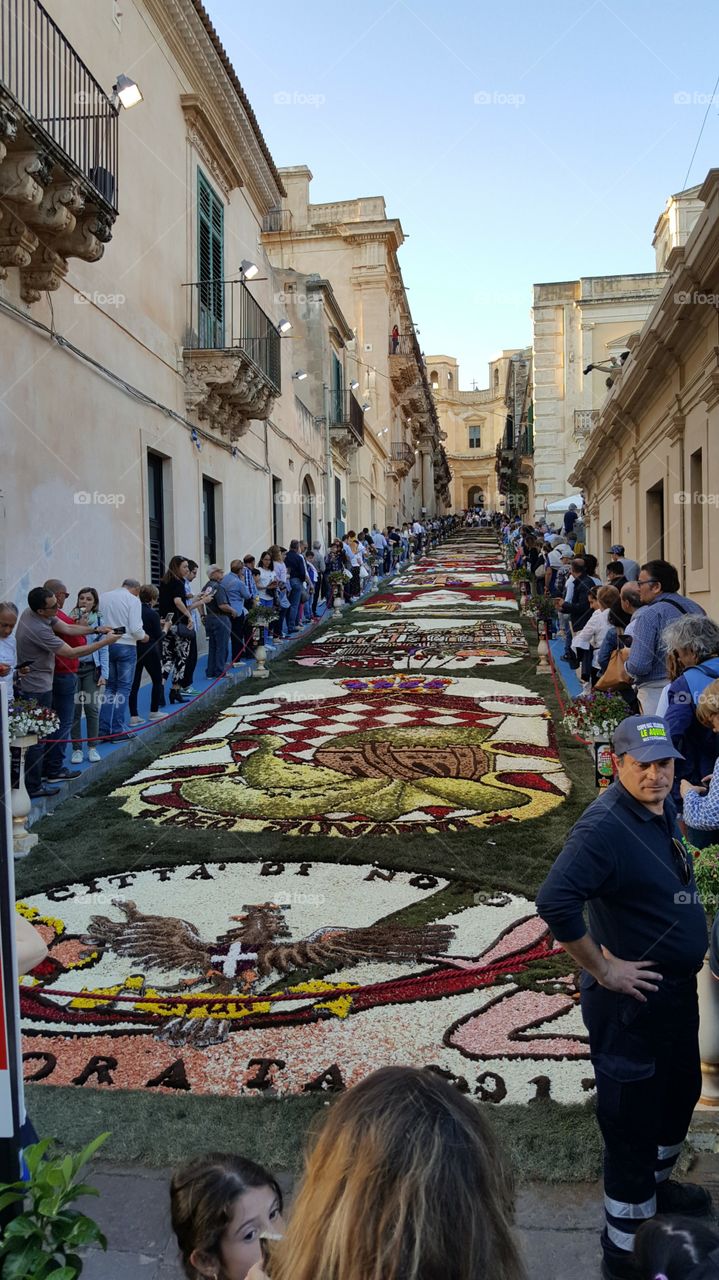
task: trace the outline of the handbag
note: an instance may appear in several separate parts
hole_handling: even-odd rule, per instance
[[[600,691],[607,691],[633,686],[632,676],[628,675],[619,647],[611,655],[605,671],[595,683],[594,688]]]

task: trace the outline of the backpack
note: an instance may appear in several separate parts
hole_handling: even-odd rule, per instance
[[[701,694],[708,684],[719,678],[719,656],[684,671],[683,674],[689,688],[695,708]]]

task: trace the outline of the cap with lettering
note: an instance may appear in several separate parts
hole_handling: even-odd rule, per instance
[[[644,763],[671,758],[680,759],[684,758],[673,745],[666,721],[656,716],[638,716],[626,717],[617,727],[613,735],[613,748],[616,755],[628,754],[640,762]]]

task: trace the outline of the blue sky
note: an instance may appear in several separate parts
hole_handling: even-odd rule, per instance
[[[716,0],[690,0],[678,8],[673,0],[520,0],[505,8],[475,0],[365,0],[360,4],[322,0],[273,0],[272,5],[235,0],[205,0],[278,165],[306,163],[313,172],[312,199],[319,202],[380,193],[409,236],[399,255],[423,351],[457,356],[462,387],[487,385],[487,361],[502,348],[530,343],[531,284],[590,275],[653,270],[652,231],[668,195],[681,189],[719,70],[719,5]],[[719,158],[719,98],[711,106],[688,185],[698,182]]]

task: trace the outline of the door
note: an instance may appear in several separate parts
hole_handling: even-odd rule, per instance
[[[165,571],[163,475],[165,462],[159,455],[147,453],[148,495],[150,566],[150,581],[158,587],[160,580]]]
[[[217,562],[215,483],[207,477],[203,477],[202,486],[203,518],[203,547],[206,566]]]

